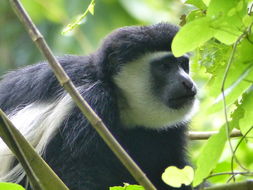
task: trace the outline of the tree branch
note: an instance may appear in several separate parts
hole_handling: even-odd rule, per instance
[[[91,108],[88,104],[79,93],[70,79],[61,66],[52,53],[46,42],[41,34],[33,23],[31,19],[28,15],[19,1],[20,0],[10,0],[12,7],[23,24],[28,32],[32,40],[34,41],[41,52],[46,58],[58,80],[65,90],[69,93],[73,100],[81,111],[89,121],[105,142],[110,148],[127,169],[140,185],[141,185],[147,190],[154,190],[156,189],[153,185],[137,165],[120,145],[112,135],[98,116]]]
[[[222,172],[218,173],[215,173],[210,175],[205,179],[207,179],[218,176],[225,175],[237,175],[252,176],[253,174],[253,172],[232,172],[234,173],[230,172]]]
[[[235,183],[226,184],[214,186],[212,187],[204,188],[204,190],[252,190],[253,188],[253,180],[247,180],[247,181]]]
[[[192,140],[207,140],[209,138],[213,135],[217,134],[218,132],[219,131],[214,131],[202,132],[198,132],[190,131],[188,134],[189,139]],[[238,130],[233,130],[230,135],[230,137],[238,137],[242,136],[242,133]]]

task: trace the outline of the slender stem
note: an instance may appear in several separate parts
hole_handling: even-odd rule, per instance
[[[230,172],[222,172],[220,173],[216,173],[209,175],[206,179],[213,177],[224,175],[251,175],[249,176],[253,175],[253,172],[232,172],[234,173]]]
[[[212,131],[202,132],[198,132],[190,131],[188,134],[188,138],[191,140],[206,140],[210,138],[212,136],[218,133],[218,131]],[[230,135],[230,137],[238,137],[242,136],[242,133],[238,130],[233,130]]]
[[[249,130],[245,133],[237,144],[234,150],[233,154],[235,155],[237,150],[238,150],[239,147],[242,142],[246,137],[248,134],[253,128],[253,126],[251,127],[249,128],[251,129],[247,129]],[[233,165],[234,159],[234,157],[232,157],[231,160],[231,165]],[[244,169],[248,171],[249,170],[243,167],[243,169]]]
[[[235,183],[226,184],[211,186],[203,189],[206,190],[248,190],[253,189],[253,181],[251,180],[247,180],[249,181],[246,181]]]
[[[242,137],[236,146],[234,150],[234,154],[235,154],[237,150],[239,147],[239,146],[246,137],[248,134],[253,128],[253,126],[251,127],[250,127],[247,131]]]
[[[227,66],[225,70],[224,76],[222,82],[221,90],[223,99],[224,112],[226,123],[226,133],[229,144],[230,149],[232,153],[232,157],[235,157],[232,144],[230,138],[230,127],[228,119],[227,110],[226,99],[224,90],[225,88],[225,83],[231,66],[233,62],[234,57],[237,47],[240,42],[246,35],[244,32],[243,34],[239,36],[235,43],[234,43],[232,51],[229,58]],[[233,166],[233,163],[231,163],[231,168],[232,174],[234,170]]]

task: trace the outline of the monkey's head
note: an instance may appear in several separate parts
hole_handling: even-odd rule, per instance
[[[171,45],[173,38],[179,29],[172,25],[166,23],[162,23],[151,26],[134,26],[121,28],[115,31],[106,38],[102,46],[98,51],[103,60],[100,60],[101,77],[102,75],[104,80],[109,80],[116,85],[119,102],[119,107],[122,121],[127,127],[136,126],[142,126],[150,128],[161,128],[170,126],[174,126],[183,122],[188,122],[197,108],[197,103],[195,96],[197,92],[196,87],[189,75],[189,60],[187,56],[175,58],[171,52]]]

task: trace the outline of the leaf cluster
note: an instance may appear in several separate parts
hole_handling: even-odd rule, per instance
[[[252,125],[253,127],[253,90],[252,86],[253,80],[253,40],[252,27],[253,23],[252,8],[252,2],[245,0],[187,0],[185,3],[196,7],[185,18],[182,23],[186,23],[181,29],[174,39],[172,46],[172,50],[175,56],[180,56],[189,51],[194,51],[194,62],[205,68],[205,71],[210,77],[205,88],[206,93],[209,99],[211,99],[211,103],[207,109],[209,114],[217,113],[223,112],[224,122],[220,126],[219,133],[211,137],[203,147],[197,160],[197,167],[193,184],[194,186],[198,185],[214,171],[223,153],[227,141],[230,145],[230,157],[229,168],[232,173],[232,180],[236,174],[234,170],[240,169],[248,171],[248,167],[243,167],[241,162],[236,158],[236,149],[231,145],[237,142],[231,142],[228,135],[234,127],[240,129],[243,135],[243,140],[250,145],[250,138],[253,134]]]

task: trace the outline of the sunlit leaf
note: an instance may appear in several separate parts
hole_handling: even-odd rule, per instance
[[[237,30],[238,29],[234,30],[234,27],[231,27],[227,25],[223,24],[223,26],[221,27],[217,27],[216,30],[217,31],[214,35],[215,38],[221,42],[225,44],[230,45],[234,43],[241,34],[242,33]]]
[[[217,164],[223,151],[227,138],[226,131],[226,127],[225,125],[220,129],[219,133],[210,137],[202,149],[197,160],[197,168],[195,172],[195,178],[194,176],[193,186],[196,186],[200,184],[210,173],[215,167]]]
[[[212,26],[216,31],[214,35],[214,37],[223,43],[228,44],[228,45],[233,44],[242,33],[243,31],[243,26],[242,19],[247,13],[247,5],[245,1],[243,0],[237,1],[239,0],[230,0],[229,3],[225,0],[212,0],[209,5],[209,6],[207,10],[207,16],[217,19],[217,23],[216,21]]]
[[[208,16],[212,16],[227,15],[232,9],[238,7],[236,6],[241,6],[241,8],[237,10],[234,14],[238,11],[241,11],[243,8],[244,0],[229,0],[229,4],[227,0],[212,0],[209,5],[208,7],[207,14]],[[229,15],[227,16],[231,16],[233,15]]]
[[[249,25],[253,22],[253,15],[248,15],[248,14],[244,16],[242,20],[244,25],[248,26]]]
[[[244,110],[244,117],[242,117],[239,121],[239,127],[242,133],[245,134],[253,125],[253,119],[252,121],[253,115],[253,91],[252,89],[248,91],[250,92],[243,93],[245,94],[242,97],[240,108]],[[248,136],[253,136],[253,129],[249,134],[248,132]]]
[[[89,12],[93,15],[94,15],[94,13],[95,1],[93,0],[88,7]]]
[[[204,2],[206,6],[208,6],[211,0],[203,0],[203,2]]]
[[[65,35],[76,28],[77,26],[81,25],[84,21],[84,20],[89,12],[93,15],[94,13],[95,0],[91,0],[91,1],[88,7],[84,13],[78,16],[77,17],[74,21],[66,26],[62,31],[62,35]]]
[[[205,13],[201,10],[197,9],[192,11],[187,15],[186,19],[187,23],[199,18],[206,16],[205,15]]]
[[[177,34],[174,39],[172,43],[172,51],[174,55],[178,57],[184,54],[185,53],[193,50],[207,41],[214,36],[214,31],[210,26],[211,19],[208,17],[203,17],[205,18],[200,18],[189,23],[183,26]]]
[[[251,83],[246,81],[253,79],[253,59],[252,55],[253,49],[253,44],[247,39],[245,39],[238,45],[234,60],[231,66],[226,80],[225,87],[226,102],[228,106],[235,102],[237,98],[241,95],[250,87]],[[214,112],[219,110],[223,108],[223,101],[222,97],[221,90],[222,81],[224,77],[224,74],[227,63],[221,63],[225,60],[222,60],[219,54],[215,64],[216,66],[214,71],[210,68],[213,75],[207,87],[208,87],[209,95],[215,97],[215,103],[209,111],[210,112]],[[228,54],[224,52],[224,58],[228,59]],[[230,54],[232,52],[227,52]],[[214,55],[210,55],[214,57]],[[209,69],[206,70],[209,71]]]
[[[130,185],[126,183],[125,182],[124,186],[118,186],[110,187],[109,190],[145,190],[142,186],[138,185]]]
[[[167,184],[173,187],[180,187],[184,184],[185,185],[189,185],[192,183],[194,176],[194,171],[192,167],[190,166],[186,166],[182,169],[180,169],[174,166],[171,166],[167,168],[166,169],[162,175],[162,180]]]
[[[206,9],[207,7],[205,3],[201,0],[188,0],[184,3],[193,5],[200,9]]]
[[[67,186],[61,181],[61,180],[35,150],[27,141],[24,137],[15,127],[7,117],[4,112],[0,108],[0,135],[2,139],[8,147],[14,154],[23,167],[29,179],[30,184],[36,189],[43,189],[64,190],[68,190]]]
[[[6,183],[0,182],[0,190],[25,190],[22,186],[17,184],[11,183]]]

